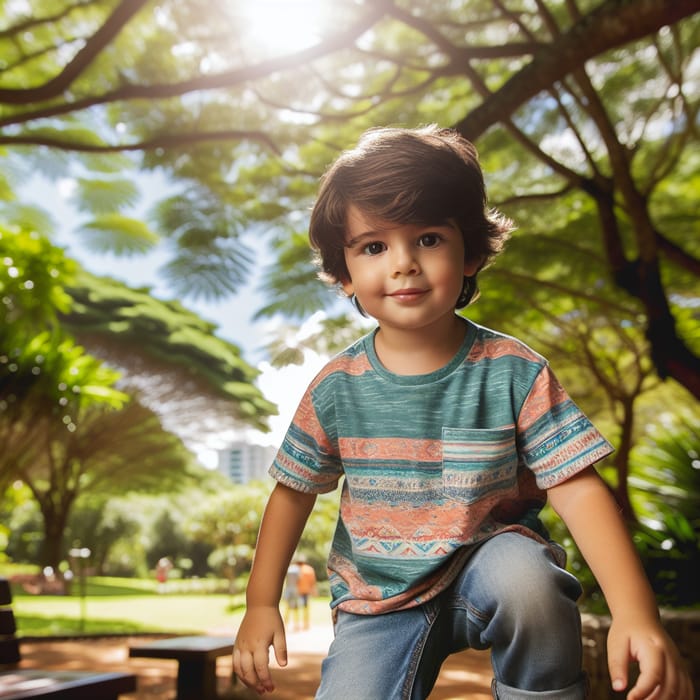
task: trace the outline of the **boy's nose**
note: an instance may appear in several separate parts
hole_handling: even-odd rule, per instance
[[[400,275],[414,275],[418,273],[420,268],[416,257],[410,249],[402,247],[395,249],[392,258],[392,268],[393,266],[392,276],[396,277]]]

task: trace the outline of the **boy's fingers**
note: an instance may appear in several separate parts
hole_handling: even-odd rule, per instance
[[[267,661],[267,653],[262,654],[260,659],[255,652],[245,651],[241,651],[237,648],[234,648],[233,661],[234,670],[239,679],[248,687],[261,694],[274,688],[269,673]]]
[[[240,651],[237,647],[234,646],[232,657],[233,670],[237,677],[242,675],[241,671],[240,656],[241,656]]]
[[[285,667],[288,661],[286,639],[284,632],[274,634],[273,641],[273,647],[276,660],[279,666]]]
[[[627,687],[628,681],[628,670],[629,656],[626,649],[621,652],[618,649],[608,648],[608,667],[613,689],[617,692],[623,691]]]
[[[627,696],[629,700],[641,700],[650,697],[659,686],[659,681],[657,678],[646,676],[641,673],[636,683],[630,691]]]
[[[270,674],[269,665],[269,652],[267,646],[263,649],[256,649],[253,655],[254,670],[257,678],[257,688],[258,692],[265,691],[270,691],[274,690],[274,685]]]
[[[234,649],[234,668],[237,675],[244,684],[251,688],[256,688],[258,681],[255,671],[252,656],[249,652],[241,652],[237,649]]]
[[[650,697],[663,697],[657,689],[663,686],[668,670],[666,664],[666,658],[659,647],[650,639],[646,644],[641,645],[637,652],[636,657],[639,664],[639,675],[635,684],[628,694],[629,700],[639,700]]]

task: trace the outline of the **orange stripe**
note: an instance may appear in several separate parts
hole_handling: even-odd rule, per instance
[[[372,369],[367,354],[363,353],[355,357],[342,355],[338,357],[324,367],[314,379],[310,385],[308,390],[313,390],[325,379],[329,376],[338,372],[353,376],[359,376]]]
[[[531,349],[519,342],[511,338],[486,338],[482,341],[476,339],[468,354],[467,361],[472,362],[477,362],[484,359],[497,359],[503,357],[519,357],[534,362],[541,362],[542,358]]]
[[[440,462],[442,458],[442,446],[440,440],[431,440],[395,438],[348,438],[339,438],[339,446],[341,454],[345,459],[378,459],[415,461],[426,462]]]

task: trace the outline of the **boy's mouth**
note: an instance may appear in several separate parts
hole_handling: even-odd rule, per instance
[[[424,289],[416,288],[403,288],[390,293],[389,296],[395,299],[400,300],[414,300],[426,294],[428,290]]]

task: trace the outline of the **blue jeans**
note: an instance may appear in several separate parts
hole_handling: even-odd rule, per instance
[[[492,685],[493,696],[501,700],[514,700],[524,698],[555,698],[559,700],[584,700],[586,692],[585,676],[582,672],[581,621],[576,601],[582,591],[576,578],[558,566],[548,548],[532,539],[511,531],[494,536],[477,548],[451,586],[435,598],[418,607],[381,615],[356,615],[340,611],[335,627],[335,636],[322,667],[322,678],[315,700],[420,700],[429,696],[446,656],[467,648],[490,649],[495,678]]]

